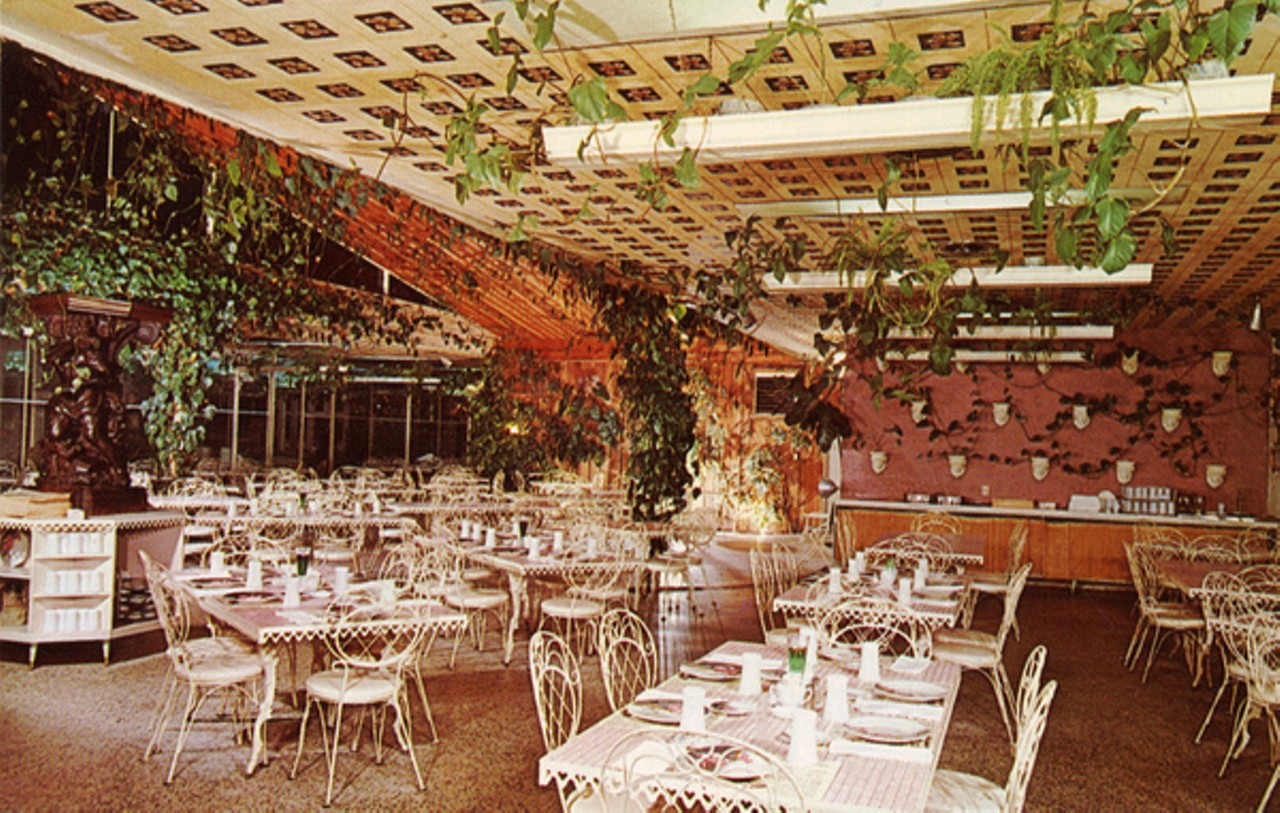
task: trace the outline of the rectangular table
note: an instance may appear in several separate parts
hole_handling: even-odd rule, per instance
[[[902,678],[930,682],[946,689],[941,707],[935,707],[927,746],[892,746],[866,743],[867,748],[833,757],[820,748],[820,765],[795,770],[808,802],[808,811],[923,811],[960,684],[960,668],[934,661],[921,674],[898,674],[889,669],[890,659],[884,658],[884,679]],[[631,732],[650,725],[618,711],[571,738],[539,760],[539,783],[545,786],[554,782],[565,788],[600,783],[605,760],[615,742]],[[744,716],[707,715],[707,731],[741,739],[785,761],[787,746],[783,735],[790,723],[770,711],[768,694],[752,699],[736,698],[736,681],[722,682],[693,681],[676,675],[663,682],[659,688],[678,694],[686,684],[706,686],[708,698],[732,697],[752,703],[751,712]],[[785,660],[786,651],[750,642],[726,642],[702,659],[708,661],[739,658],[746,652],[761,652],[764,659]],[[818,682],[841,667],[821,659],[814,670]],[[875,713],[883,713],[884,703],[880,702]]]
[[[797,617],[814,624],[837,606],[849,606],[850,621],[856,613],[856,607],[849,601],[856,595],[852,593],[830,593],[825,579],[809,585],[801,584],[791,588],[774,599],[773,609],[790,618]],[[955,626],[962,611],[962,588],[951,599],[932,598],[913,595],[909,607],[926,621],[930,627]],[[887,591],[871,594],[880,597],[891,597]]]
[[[221,581],[211,581],[209,571],[189,570],[175,573],[176,577],[193,595],[201,608],[209,617],[238,632],[255,643],[268,661],[261,702],[254,725],[251,755],[245,773],[252,773],[263,756],[265,748],[264,733],[274,705],[277,682],[278,651],[280,647],[308,641],[319,641],[332,634],[333,627],[326,614],[333,597],[322,592],[302,595],[297,607],[286,608],[283,603],[283,586],[268,584],[264,591],[278,593],[278,598],[259,604],[236,604],[229,598],[236,587],[229,588]],[[428,642],[443,634],[462,634],[468,621],[462,612],[431,601],[415,604],[411,611],[397,610],[382,618],[358,622],[355,626],[366,629],[372,634],[408,624],[427,624]],[[419,692],[425,704],[425,693],[419,681]],[[348,622],[343,629],[350,631],[354,626]]]
[[[1256,563],[1197,561],[1173,558],[1156,560],[1154,564],[1158,577],[1162,583],[1180,591],[1189,597],[1196,598],[1200,596],[1205,578],[1212,572],[1226,572],[1235,574]]]
[[[576,552],[568,551],[562,554],[531,557],[525,552],[509,549],[505,550],[477,547],[466,551],[467,558],[476,564],[503,573],[507,578],[511,604],[511,615],[504,644],[504,664],[509,664],[514,648],[514,638],[522,619],[532,608],[527,606],[527,582],[530,577],[553,578],[562,576],[572,568],[587,566],[614,567],[630,573],[645,567],[645,562],[637,559],[617,559],[610,561],[590,562]]]

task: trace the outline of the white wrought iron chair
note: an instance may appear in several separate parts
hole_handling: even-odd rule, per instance
[[[978,601],[985,596],[999,597],[1002,601],[1007,597],[1009,585],[1013,576],[1022,564],[1029,533],[1028,523],[1024,520],[1016,523],[1009,536],[1008,545],[1008,561],[1005,571],[999,572],[968,571],[969,578],[963,600],[961,623],[963,627],[969,628]],[[1020,641],[1020,629],[1015,619],[1013,630],[1016,639]]]
[[[1132,670],[1141,658],[1149,635],[1150,644],[1143,673],[1143,682],[1146,682],[1152,664],[1163,643],[1170,638],[1174,638],[1183,651],[1194,685],[1199,681],[1203,664],[1203,638],[1206,628],[1204,616],[1199,608],[1185,602],[1161,599],[1153,558],[1158,554],[1155,546],[1141,543],[1129,543],[1125,548],[1137,597],[1139,616],[1125,659],[1126,665]]]
[[[1024,670],[1019,690],[1019,714],[1014,762],[1005,785],[1000,786],[981,776],[942,769],[935,773],[926,805],[926,813],[938,813],[956,811],[990,811],[994,813],[1017,813],[1024,808],[1027,790],[1047,721],[1048,713],[1057,688],[1057,681],[1051,681],[1042,687],[1038,686],[1044,657],[1033,651]],[[1036,649],[1043,654],[1043,646]]]
[[[931,650],[931,630],[927,621],[916,612],[892,599],[864,596],[855,596],[832,607],[820,618],[816,626],[820,650],[825,652],[856,651],[860,643],[877,642],[881,652],[927,658]]]
[[[600,791],[605,809],[613,813],[642,813],[655,810],[703,810],[721,813],[773,813],[809,810],[804,792],[792,772],[779,759],[751,743],[721,734],[705,733],[691,734],[677,730],[648,728],[626,734],[611,747],[603,766]]]
[[[545,748],[549,752],[561,746],[579,730],[582,712],[582,678],[578,660],[565,639],[548,630],[538,630],[530,637],[529,648],[530,675],[536,711]],[[588,784],[575,786],[571,784],[556,784],[563,810],[579,813],[606,809],[600,806],[600,797],[595,787]]]
[[[976,630],[938,629],[933,636],[933,658],[958,665],[963,669],[979,671],[986,676],[993,686],[1003,722],[1010,739],[1014,740],[1014,731],[1008,709],[1013,704],[1012,687],[1003,662],[1003,649],[1017,613],[1018,604],[1031,570],[1031,563],[1025,563],[1014,575],[1006,598],[1000,625],[995,633]]]
[[[785,618],[773,609],[774,599],[798,584],[798,564],[791,552],[754,548],[748,551],[756,606],[764,642],[772,646],[786,647],[789,630]]]
[[[658,679],[657,651],[651,631],[640,616],[625,608],[616,608],[605,613],[600,622],[598,636],[598,650],[603,681],[610,708],[615,711],[631,702],[641,691],[654,685]]]
[[[257,709],[268,669],[275,668],[271,661],[238,640],[227,638],[190,638],[192,623],[191,599],[180,585],[164,567],[140,551],[146,572],[148,586],[167,644],[166,656],[169,664],[161,691],[161,700],[143,760],[148,760],[158,747],[182,687],[186,687],[186,697],[176,742],[165,783],[171,783],[176,772],[178,760],[201,708],[209,697],[220,694],[225,697],[224,709],[229,709],[239,737]]]
[[[426,788],[414,748],[408,696],[408,674],[416,661],[427,627],[415,613],[414,604],[397,604],[390,608],[375,602],[356,601],[335,610],[332,632],[324,638],[330,657],[330,668],[313,674],[306,680],[307,702],[300,728],[298,746],[290,777],[296,777],[305,746],[307,725],[314,709],[321,726],[328,775],[324,805],[331,805],[344,710],[353,706],[372,711],[374,719],[371,728],[376,762],[382,763],[386,716],[389,711],[394,714],[393,731],[401,748],[407,751],[419,791]],[[351,750],[356,749],[363,726],[357,723]]]
[[[917,532],[939,534],[961,534],[962,524],[959,518],[945,512],[935,511],[928,511],[915,516],[910,523],[910,531]]]

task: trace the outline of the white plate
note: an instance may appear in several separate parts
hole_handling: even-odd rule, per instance
[[[706,706],[708,711],[728,716],[744,716],[750,713],[751,707],[747,703],[726,699],[709,699]]]
[[[15,529],[4,532],[0,539],[0,564],[13,568],[21,567],[28,561],[30,549],[30,541],[27,532]]]
[[[876,694],[885,698],[909,702],[932,702],[945,699],[947,692],[946,687],[924,681],[908,680],[886,680],[876,684]]]
[[[846,731],[854,738],[872,742],[891,744],[907,744],[919,742],[927,739],[930,730],[928,726],[916,720],[899,717],[877,716],[864,715],[852,718],[845,725]]]
[[[720,682],[736,680],[740,677],[741,671],[740,665],[725,663],[694,663],[683,664],[680,670],[681,675],[687,678],[709,681]]]
[[[835,644],[819,649],[818,654],[820,658],[823,658],[845,666],[856,666],[860,661],[860,652],[856,649],[848,645]]]
[[[738,746],[721,743],[700,744],[696,742],[686,746],[686,752],[701,772],[730,781],[746,782],[761,778],[768,771],[768,764],[759,756]]]
[[[926,585],[918,589],[913,589],[913,594],[925,599],[946,600],[951,598],[962,589],[962,585],[950,584],[942,585]]]
[[[640,720],[663,725],[674,725],[680,723],[682,714],[682,699],[672,700],[655,700],[635,701],[624,708],[625,713]]]

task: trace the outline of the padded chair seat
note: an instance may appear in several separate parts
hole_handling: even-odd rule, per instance
[[[255,646],[249,640],[228,635],[219,636],[191,639],[186,642],[185,647],[188,652],[196,658],[213,657],[230,654],[254,654]]]
[[[966,669],[992,669],[999,660],[999,654],[992,649],[952,643],[939,643],[935,642],[933,647],[932,654],[935,660],[956,664]]]
[[[987,632],[976,630],[941,628],[932,633],[935,646],[941,644],[951,644],[979,648],[995,649],[996,641],[994,636]]]
[[[174,665],[174,673],[182,680],[199,685],[219,686],[239,683],[251,680],[263,672],[263,663],[256,655],[230,652],[213,654],[195,655],[183,661],[176,661]]]
[[[544,599],[540,606],[543,613],[554,617],[572,619],[582,619],[595,617],[603,614],[604,606],[601,602],[591,599],[563,596]]]
[[[970,581],[969,588],[974,591],[988,595],[1003,595],[1007,593],[1009,586],[1007,576],[993,574],[986,578],[975,578]]]
[[[305,686],[309,695],[325,702],[359,705],[390,703],[396,695],[396,683],[391,679],[373,674],[363,673],[347,675],[344,671],[335,669],[312,674],[306,681]]]
[[[1168,605],[1160,604],[1148,609],[1147,614],[1152,623],[1165,628],[1180,630],[1189,630],[1204,629],[1207,625],[1201,610],[1184,605],[1176,604]]]
[[[963,813],[1000,813],[1004,808],[1005,789],[980,776],[949,770],[938,770],[934,776],[926,804],[926,813],[943,813],[947,811],[957,811]]]
[[[457,591],[445,597],[446,603],[457,608],[467,610],[484,610],[497,608],[507,602],[508,596],[506,591],[481,589],[467,589]]]

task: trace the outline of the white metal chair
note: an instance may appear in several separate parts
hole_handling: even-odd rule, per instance
[[[1179,601],[1164,600],[1160,597],[1157,577],[1154,571],[1154,558],[1158,553],[1151,544],[1129,543],[1125,548],[1138,601],[1139,616],[1124,662],[1132,670],[1141,658],[1149,635],[1150,643],[1142,678],[1145,684],[1156,655],[1165,641],[1172,637],[1182,649],[1195,686],[1199,681],[1203,664],[1203,638],[1206,628],[1204,616],[1198,607]]]
[[[1002,601],[1007,597],[1009,585],[1013,576],[1022,564],[1029,531],[1028,523],[1024,520],[1016,523],[1009,536],[1008,545],[1008,561],[1005,571],[999,572],[968,571],[969,578],[963,601],[961,623],[966,629],[970,626],[977,603],[984,596],[999,597]],[[1016,639],[1020,641],[1020,630],[1015,619],[1013,630]]]
[[[549,752],[559,747],[577,732],[581,722],[582,706],[582,681],[578,660],[565,639],[548,630],[538,630],[531,637],[529,644],[530,675],[537,714],[545,748]],[[592,785],[570,785],[556,785],[563,809],[575,813],[602,810],[599,794]]]
[[[156,750],[176,703],[179,690],[186,686],[186,698],[173,755],[164,784],[172,783],[178,761],[199,711],[209,697],[223,694],[239,738],[253,713],[257,710],[267,671],[274,665],[244,642],[228,638],[190,638],[192,623],[191,599],[165,568],[140,551],[146,572],[148,586],[167,644],[166,656],[169,663],[161,693],[161,702],[155,718],[151,737],[143,756],[145,762]]]
[[[787,647],[788,628],[784,617],[773,609],[774,599],[798,583],[798,563],[790,552],[754,548],[748,552],[756,607],[765,643],[781,647]]]
[[[1016,616],[1017,608],[1031,569],[1031,563],[1021,565],[1011,581],[1000,625],[995,633],[973,630],[938,629],[933,635],[933,658],[958,665],[963,669],[980,671],[992,683],[1003,722],[1011,741],[1015,738],[1008,707],[1013,704],[1012,687],[1003,662],[1003,648]]]
[[[855,651],[860,643],[877,642],[881,652],[929,658],[931,647],[931,630],[929,625],[915,610],[900,605],[896,600],[866,596],[855,596],[832,607],[820,618],[816,627],[820,649],[826,651],[846,649]]]
[[[1280,618],[1274,615],[1259,615],[1253,621],[1248,639],[1247,658],[1249,673],[1246,707],[1241,710],[1231,744],[1241,750],[1247,743],[1247,727],[1254,716],[1265,715],[1271,752],[1271,761],[1275,764],[1280,753],[1280,718],[1276,717],[1280,709]],[[1271,777],[1257,808],[1258,813],[1266,810],[1269,800],[1280,777],[1280,764],[1276,764]]]
[[[614,711],[627,705],[643,690],[654,685],[658,679],[657,652],[651,631],[640,616],[625,608],[616,608],[605,613],[600,622],[598,636],[598,648],[602,677],[610,707]]]
[[[330,668],[312,675],[306,680],[307,702],[300,729],[297,751],[290,778],[296,777],[305,745],[307,725],[314,708],[321,726],[328,774],[325,805],[331,804],[344,710],[352,706],[373,711],[372,733],[376,762],[382,763],[386,713],[394,712],[393,731],[402,749],[407,750],[419,791],[426,788],[414,748],[409,705],[407,675],[415,663],[427,626],[414,616],[414,605],[399,605],[389,608],[376,603],[355,602],[335,611],[332,632],[324,638],[331,660]],[[363,725],[357,725],[352,747],[355,751]],[[394,612],[398,618],[387,618],[388,612]]]
[[[1047,721],[1048,713],[1057,688],[1057,681],[1051,681],[1042,687],[1038,686],[1044,657],[1033,651],[1024,670],[1019,692],[1019,715],[1014,762],[1005,785],[1000,786],[981,776],[942,769],[935,773],[926,805],[926,813],[941,813],[945,811],[991,811],[995,813],[1017,813],[1024,808],[1027,790]],[[1043,646],[1036,649],[1043,654]]]
[[[777,758],[751,743],[721,734],[707,733],[689,734],[678,730],[647,728],[627,734],[612,746],[603,765],[600,791],[605,809],[613,813],[643,813],[654,810],[703,810],[721,813],[769,813],[808,810],[804,793],[792,772]]]
[[[572,640],[575,635],[583,636],[588,649],[594,646],[599,620],[603,616],[610,601],[624,602],[627,591],[619,587],[629,572],[619,560],[601,562],[583,562],[568,567],[564,570],[565,590],[564,594],[543,599],[540,604],[541,625],[549,620],[560,628],[566,639]]]
[[[915,516],[910,523],[910,531],[915,532],[939,534],[960,534],[962,527],[960,519],[945,512],[929,511]]]

